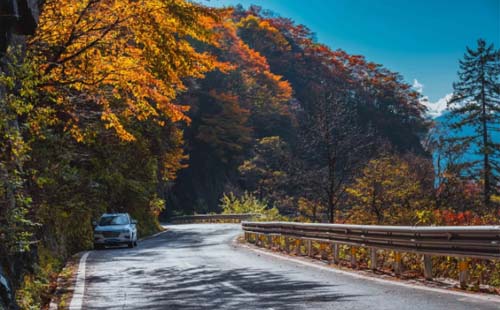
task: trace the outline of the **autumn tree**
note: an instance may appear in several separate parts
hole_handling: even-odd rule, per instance
[[[468,47],[464,57],[460,62],[459,81],[453,84],[454,90],[453,96],[448,103],[451,117],[456,117],[451,126],[453,129],[462,130],[466,127],[472,127],[474,132],[455,139],[466,149],[477,149],[476,153],[482,157],[481,164],[481,177],[483,185],[483,202],[486,207],[491,207],[491,196],[498,191],[498,187],[500,168],[500,142],[493,140],[492,132],[500,130],[500,51],[495,49],[493,44],[488,45],[483,39],[477,41],[478,47],[474,50]],[[476,166],[480,162],[471,162]]]
[[[427,130],[428,125],[424,117],[425,108],[419,101],[419,94],[411,89],[411,86],[405,83],[400,75],[390,71],[380,65],[366,61],[363,56],[351,55],[341,50],[335,50],[316,42],[310,30],[303,26],[294,24],[290,19],[276,17],[255,6],[246,11],[239,9],[233,14],[238,22],[238,34],[251,47],[266,57],[273,71],[285,77],[291,84],[294,89],[294,97],[290,105],[298,124],[296,139],[291,145],[294,157],[304,159],[295,167],[302,167],[303,188],[304,193],[310,201],[314,200],[307,193],[316,190],[314,195],[329,211],[328,221],[333,221],[336,209],[340,208],[345,197],[345,187],[356,173],[356,168],[376,154],[376,144],[384,142],[398,152],[413,152],[421,154],[426,153],[420,141]]]
[[[476,196],[477,182],[471,178],[473,165],[470,162],[464,161],[468,147],[458,140],[449,137],[449,123],[436,123],[430,131],[425,143],[427,150],[433,154],[433,162],[435,170],[435,180],[434,199],[436,208],[439,209],[443,208],[461,211],[469,210],[477,207],[479,201]]]
[[[40,23],[36,34],[29,42],[30,56],[38,69],[37,89],[45,96],[37,104],[45,109],[54,120],[46,145],[60,145],[60,141],[64,141],[63,149],[67,151],[69,169],[82,179],[89,178],[92,190],[104,190],[106,181],[98,181],[97,175],[106,169],[88,158],[101,158],[103,162],[114,157],[113,151],[122,149],[123,154],[141,152],[148,162],[157,166],[155,170],[145,169],[149,176],[133,175],[127,164],[121,166],[115,160],[111,166],[117,170],[115,176],[132,179],[139,176],[135,187],[140,188],[144,184],[153,189],[164,181],[172,182],[186,157],[182,148],[182,135],[177,123],[190,121],[186,113],[188,107],[175,102],[177,95],[186,89],[185,79],[201,78],[209,71],[216,69],[227,71],[229,67],[207,51],[199,51],[193,46],[199,42],[209,45],[217,45],[218,38],[214,33],[214,25],[224,13],[179,0],[169,1],[164,0],[129,3],[103,0],[69,1],[45,1],[40,16]],[[53,152],[47,161],[33,161],[33,170],[49,171],[49,179],[54,156]],[[43,195],[37,203],[49,205],[60,198]],[[116,209],[122,202],[118,201],[102,204],[105,209]],[[66,132],[79,144],[74,145],[65,137]],[[75,182],[73,190],[86,191]],[[40,144],[40,155],[47,151]],[[149,199],[155,200],[153,193],[148,192]],[[120,192],[117,188],[111,188],[110,192]],[[55,177],[54,182],[65,182]],[[108,145],[112,148],[103,153]]]
[[[216,27],[220,42],[218,46],[201,45],[200,48],[208,51],[219,59],[232,65],[232,70],[225,72],[218,70],[208,73],[206,79],[194,81],[190,86],[190,90],[181,97],[184,102],[189,103],[191,109],[188,114],[192,121],[191,125],[185,129],[186,147],[190,154],[188,163],[189,167],[180,172],[179,178],[169,194],[169,201],[175,210],[182,212],[203,212],[219,210],[219,201],[223,192],[232,192],[238,185],[238,168],[249,154],[257,139],[270,135],[282,134],[287,135],[293,134],[291,117],[287,104],[292,92],[289,83],[271,71],[266,59],[243,42],[237,34],[237,29],[232,20],[225,20]]]
[[[186,90],[182,79],[188,77],[201,78],[205,72],[224,66],[210,54],[197,52],[189,41],[196,40],[212,44],[215,39],[209,30],[213,19],[219,18],[209,9],[179,0],[169,1],[146,1],[132,2],[97,0],[75,1],[49,1],[44,2],[37,34],[30,43],[30,48],[45,80],[39,87],[52,95],[66,127],[78,141],[83,141],[88,133],[84,127],[86,119],[96,117],[105,124],[106,128],[112,128],[123,140],[130,141],[134,138],[123,125],[123,119],[133,117],[139,120],[150,119],[162,124],[162,115],[173,121],[187,120],[184,107],[173,102],[179,91]]]
[[[297,202],[297,207],[299,215],[298,214],[297,220],[301,222],[320,222],[323,220],[324,216],[328,211],[325,206],[321,201],[317,200],[310,200],[304,197],[300,197]]]
[[[309,113],[305,114],[301,120],[303,159],[308,165],[308,169],[316,172],[310,176],[310,186],[317,189],[315,191],[328,211],[328,219],[330,223],[335,223],[335,216],[341,201],[345,196],[345,188],[355,174],[355,172],[365,159],[370,151],[369,133],[363,131],[357,126],[353,113],[349,108],[347,89],[342,89],[341,82],[337,81],[336,85],[327,85],[326,89],[321,86],[316,92],[317,94],[309,104]]]
[[[101,0],[75,1],[50,1],[43,1],[37,33],[28,40],[27,49],[23,44],[8,51],[0,79],[2,107],[0,128],[2,153],[0,164],[2,188],[12,189],[7,200],[1,190],[0,229],[2,266],[8,266],[9,255],[30,255],[30,261],[39,264],[32,283],[43,283],[43,277],[68,256],[92,245],[91,221],[105,211],[127,211],[140,220],[139,232],[145,234],[158,229],[157,217],[165,205],[156,189],[169,186],[185,163],[181,123],[189,123],[188,108],[175,100],[186,89],[185,80],[202,78],[210,70],[228,71],[228,65],[209,52],[198,50],[195,44],[218,45],[213,26],[225,13],[180,0],[168,0],[129,2]],[[29,252],[25,247],[37,240],[37,250],[55,262],[44,266],[44,261],[39,261],[35,250]],[[29,307],[22,300],[33,300],[31,307],[41,302],[39,296],[20,296],[21,307]],[[14,289],[20,286],[25,270],[13,269],[16,279]],[[24,290],[26,294],[45,289],[37,287],[34,291]],[[9,201],[8,208],[3,201]]]
[[[347,217],[349,221],[357,223],[372,224],[384,224],[411,225],[417,223],[417,215],[414,211],[426,208],[426,196],[423,184],[419,181],[414,169],[408,162],[394,155],[382,155],[381,157],[371,160],[363,169],[360,175],[346,190],[349,196],[352,207]]]
[[[284,77],[294,88],[294,99],[291,106],[292,110],[304,109],[306,113],[314,102],[310,97],[315,96],[318,89],[318,83],[322,80],[332,85],[346,89],[346,87],[330,82],[335,81],[349,84],[348,97],[342,104],[349,104],[354,112],[354,118],[362,129],[374,131],[376,137],[388,142],[400,152],[413,152],[422,154],[425,152],[420,141],[427,131],[428,124],[424,117],[425,106],[421,104],[419,93],[413,91],[400,74],[391,71],[381,65],[369,62],[362,55],[351,55],[339,49],[334,50],[323,44],[316,42],[314,35],[306,26],[296,24],[290,19],[278,17],[268,14],[256,6],[246,11],[242,9],[233,14],[238,22],[238,34],[250,47],[266,57],[272,71]],[[329,90],[335,94],[336,87]]]
[[[251,157],[243,162],[238,169],[240,173],[240,182],[242,187],[253,193],[260,199],[266,199],[278,208],[282,214],[289,215],[294,214],[289,202],[289,197],[294,194],[293,167],[294,163],[289,146],[283,139],[278,136],[260,138],[254,148]]]

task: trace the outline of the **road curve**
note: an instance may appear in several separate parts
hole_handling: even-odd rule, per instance
[[[169,226],[169,231],[156,237],[142,242],[137,248],[110,249],[91,252],[87,260],[83,309],[297,309],[454,309],[500,309],[500,304],[466,297],[376,282],[347,275],[338,274],[257,253],[249,249],[231,246],[231,242],[242,230],[237,224],[194,224]]]

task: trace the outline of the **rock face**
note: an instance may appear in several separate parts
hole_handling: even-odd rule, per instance
[[[39,12],[39,4],[38,0],[0,0],[0,72],[3,67],[2,59],[5,54],[13,36],[21,36],[34,34],[36,29]],[[19,279],[12,279],[17,277],[18,271],[24,269],[20,265],[21,258],[8,256],[0,250],[0,310],[7,309],[19,309],[15,304],[13,284]],[[0,97],[4,96],[4,91],[0,87]]]
[[[6,275],[6,274],[3,270],[2,266],[0,266],[0,309],[8,309],[7,307],[11,304],[13,299],[10,282]]]
[[[0,3],[0,58],[4,55],[10,42],[11,38],[13,34],[26,35],[34,34],[37,25],[38,11],[38,2],[35,0],[2,0]]]

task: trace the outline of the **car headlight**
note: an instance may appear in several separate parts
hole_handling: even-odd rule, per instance
[[[129,233],[130,232],[129,229],[123,229],[122,228],[121,233]]]

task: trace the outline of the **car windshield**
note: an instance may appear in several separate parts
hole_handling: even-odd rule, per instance
[[[100,226],[117,225],[124,225],[129,224],[129,221],[127,216],[123,215],[118,215],[116,216],[106,216],[101,218],[99,224]]]

